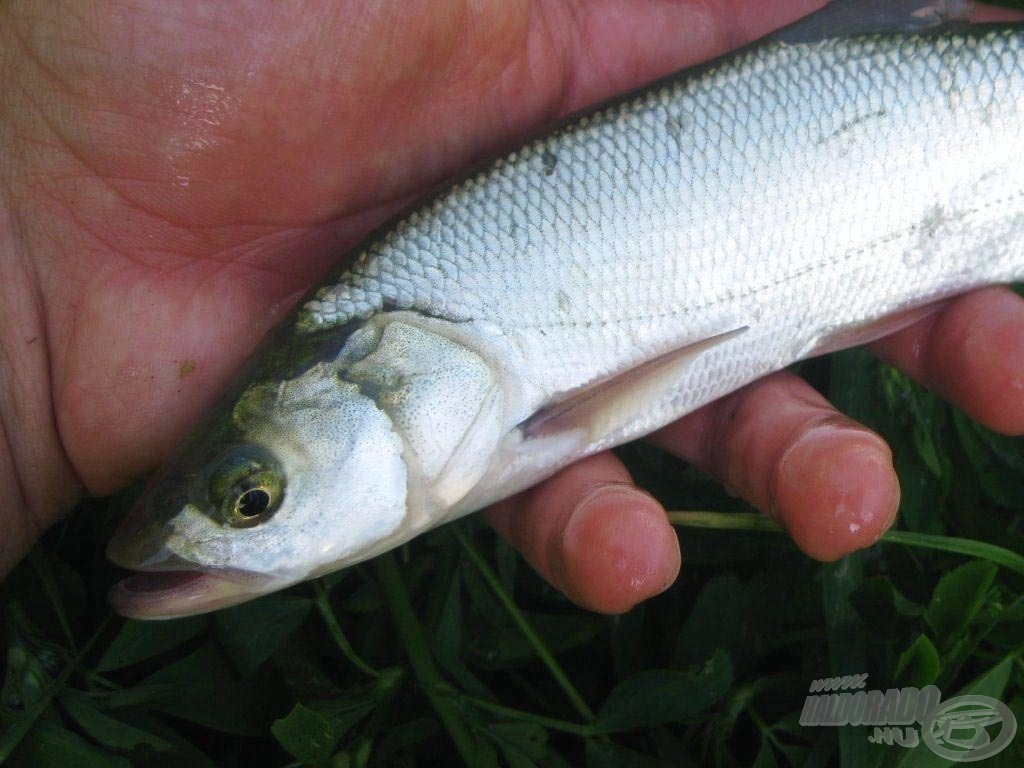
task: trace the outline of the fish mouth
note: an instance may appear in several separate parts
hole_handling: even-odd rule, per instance
[[[264,575],[238,570],[199,570],[194,568],[180,567],[139,571],[115,584],[107,596],[114,610],[125,617],[137,619],[173,619],[212,611],[238,604],[273,590],[272,579]]]
[[[204,613],[235,605],[279,588],[277,579],[268,575],[235,568],[223,568],[193,562],[173,551],[166,545],[173,531],[160,515],[150,515],[150,506],[144,498],[122,522],[107,547],[107,557],[116,564],[135,573],[115,584],[108,593],[108,600],[115,611],[128,618],[145,619],[169,619]]]

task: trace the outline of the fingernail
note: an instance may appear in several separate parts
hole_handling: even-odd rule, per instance
[[[829,426],[810,431],[788,450],[779,465],[775,504],[780,520],[801,549],[816,559],[830,561],[875,543],[893,522],[898,509],[900,490],[888,446],[876,435],[867,431]]]
[[[639,602],[660,593],[673,583],[680,567],[678,541],[660,505],[649,495],[629,486],[615,485],[595,488],[580,499],[567,524],[562,541],[563,578],[571,596],[583,605],[604,613],[620,613],[630,609]]]

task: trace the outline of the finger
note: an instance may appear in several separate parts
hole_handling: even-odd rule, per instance
[[[971,17],[971,21],[975,23],[995,23],[1018,22],[1024,19],[1024,14],[1022,11],[1013,9],[982,5],[975,10]]]
[[[821,395],[793,374],[780,373],[759,381],[696,412],[652,435],[653,442],[721,479],[728,489],[778,520],[805,553],[820,560],[833,560],[876,542],[894,520],[899,500],[899,487],[888,446],[878,435],[834,410]]]
[[[717,3],[689,0],[666,3],[659,0],[602,0],[598,2],[538,4],[544,28],[559,55],[560,63],[568,67],[557,105],[561,112],[570,112],[679,69],[690,66],[751,42],[824,6],[827,0],[738,0]],[[606,51],[617,51],[619,55],[611,58]]]
[[[529,562],[546,579],[579,605],[598,612],[613,614],[625,612],[638,603],[665,590],[675,580],[680,568],[679,542],[659,502],[634,486],[627,470],[611,453],[604,453],[579,461],[531,490],[496,504],[486,513],[492,524]]]
[[[1024,300],[1006,288],[994,287],[978,290],[952,300],[938,312],[904,330],[876,342],[870,347],[882,358],[896,365],[914,379],[932,389],[990,428],[1006,434],[1024,434]]]

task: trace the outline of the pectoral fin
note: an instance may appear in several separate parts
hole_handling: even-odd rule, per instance
[[[629,370],[579,389],[536,413],[520,424],[520,429],[525,438],[548,437],[573,431],[584,431],[595,439],[627,430],[634,423],[645,418],[652,408],[665,394],[677,389],[687,370],[700,355],[740,335],[748,329],[744,326],[694,343],[667,353]]]

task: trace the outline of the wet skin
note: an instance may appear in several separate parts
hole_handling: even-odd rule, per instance
[[[264,334],[304,290],[364,232],[432,184],[564,113],[737,46],[822,5],[816,0],[607,0],[554,2],[248,3],[243,9],[206,3],[98,2],[82,5],[41,1],[0,4],[0,302],[0,487],[4,488],[0,568],[5,573],[80,493],[107,494],[158,466]],[[701,467],[780,521],[807,554],[828,561],[870,544],[892,523],[900,495],[888,448],[877,435],[837,413],[805,383],[787,373],[756,383],[658,432],[651,441]],[[623,465],[608,453],[590,458],[486,514],[544,576],[579,604],[604,612],[621,612],[672,584],[681,564],[678,541],[657,502],[633,485]],[[875,351],[994,429],[1013,435],[1024,430],[1024,303],[1007,289],[990,288],[953,300],[934,316],[874,345]]]

